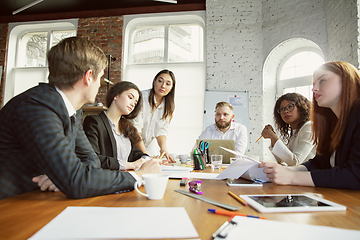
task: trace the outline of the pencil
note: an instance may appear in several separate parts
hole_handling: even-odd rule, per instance
[[[164,152],[160,155],[159,159],[162,159],[165,154],[165,152]]]
[[[237,200],[245,206],[249,205],[248,204],[247,202],[236,195],[230,191],[228,193]]]
[[[255,143],[256,143],[264,136],[261,135],[256,141]]]
[[[265,219],[267,218],[257,216],[249,215],[241,213],[233,212],[217,209],[208,209],[208,211],[214,213],[222,215],[231,216],[238,216],[249,217],[254,218]]]

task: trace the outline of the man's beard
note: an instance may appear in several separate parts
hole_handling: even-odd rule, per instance
[[[215,121],[215,123],[218,129],[224,129],[228,128],[231,124],[232,119],[231,121],[230,119],[228,122],[223,123],[219,123],[219,121]]]

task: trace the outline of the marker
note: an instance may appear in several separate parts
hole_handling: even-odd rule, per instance
[[[239,213],[232,212],[218,209],[208,209],[208,211],[213,213],[222,215],[231,216],[239,216],[255,218],[261,219],[265,219],[267,218],[256,216],[250,215]]]
[[[246,201],[236,195],[230,191],[228,193],[237,200],[245,206],[249,205],[248,204]]]
[[[256,143],[264,136],[261,135],[256,141],[255,143]]]

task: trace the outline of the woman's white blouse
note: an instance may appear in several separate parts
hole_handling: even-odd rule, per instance
[[[315,157],[316,151],[316,147],[311,139],[312,138],[311,127],[311,121],[307,121],[298,131],[295,131],[291,137],[289,142],[287,146],[280,140],[277,141],[273,147],[273,148],[269,147],[277,162],[280,164],[291,166],[298,165]]]
[[[116,142],[117,152],[117,159],[119,163],[120,169],[118,170],[126,170],[126,164],[132,148],[130,139],[125,137],[122,133],[120,135],[116,130],[116,125],[110,120],[105,111],[105,114],[107,117],[112,130],[112,132]]]
[[[151,144],[153,140],[162,135],[167,136],[168,134],[169,122],[163,119],[162,118],[165,106],[165,102],[164,101],[156,108],[151,112],[151,107],[148,100],[150,92],[150,89],[142,91],[143,99],[143,106],[142,110],[136,118],[132,121],[134,125],[137,129],[139,133],[141,133],[145,147],[147,147]],[[155,101],[156,103],[156,98]]]

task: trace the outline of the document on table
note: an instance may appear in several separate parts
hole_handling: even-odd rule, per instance
[[[166,175],[168,175],[169,178],[178,178],[189,177],[190,174],[193,169],[192,167],[183,166],[171,165],[161,165],[162,173]]]
[[[232,150],[221,147],[225,150],[235,154],[242,157],[242,159],[236,161],[231,164],[221,173],[216,177],[219,179],[233,178],[236,179],[240,177],[241,177],[248,180],[262,182],[268,182],[269,180],[265,173],[263,172],[263,168],[258,168],[258,165],[260,162],[247,156],[243,155],[238,152],[232,151]]]
[[[29,239],[31,240],[44,239],[111,239],[124,238],[128,239],[139,238],[144,239],[179,238],[197,238],[198,234],[191,221],[184,207],[127,207],[123,208],[111,207],[68,207]]]
[[[349,239],[360,239],[360,231],[356,230],[352,230],[330,227],[314,225],[302,224],[287,222],[267,220],[238,216],[235,216],[232,220],[232,222],[225,227],[215,239],[220,240],[238,240],[241,236],[241,239],[248,239],[257,240],[272,239],[311,240],[315,240],[324,239],[328,240]]]
[[[195,172],[191,172],[189,176],[190,178],[203,179],[208,179],[219,180],[221,179],[217,179],[218,173],[209,173]]]

